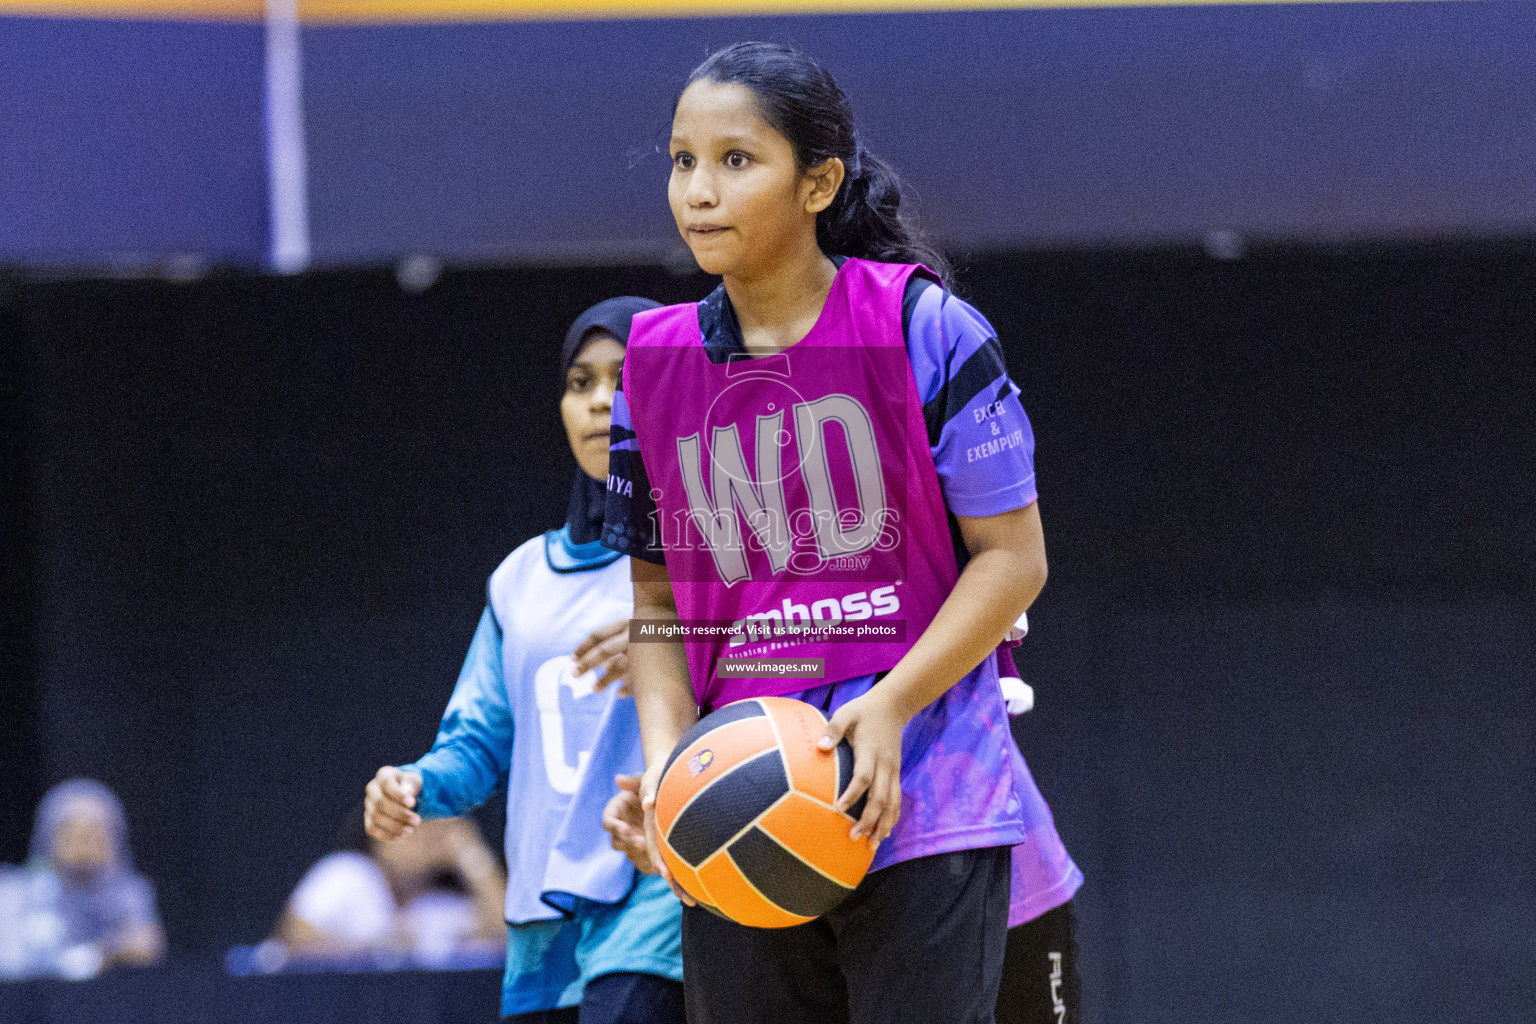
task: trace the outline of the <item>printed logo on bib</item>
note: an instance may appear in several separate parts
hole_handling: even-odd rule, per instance
[[[821,570],[860,571],[871,567],[870,552],[891,552],[899,546],[898,514],[877,438],[876,417],[854,397],[836,392],[807,402],[785,381],[756,378],[732,384],[716,398],[704,429],[677,439],[676,451],[688,505],[671,531],[663,530],[669,552],[702,537],[720,579],[728,586],[754,577],[754,559],[774,577],[787,571],[808,576]],[[738,389],[752,388],[747,416],[737,407],[733,422],[715,414]]]
[[[544,662],[535,673],[534,682],[545,768],[549,785],[557,792],[568,795],[574,794],[584,776],[605,704],[604,695],[595,693],[596,669],[576,677],[573,672],[574,663],[570,655],[560,655]]]
[[[731,625],[729,647],[736,648],[752,640],[791,637],[796,628],[809,629],[893,615],[901,609],[901,603],[897,591],[898,583],[887,586],[804,603],[783,599],[779,607],[756,611],[734,621]]]

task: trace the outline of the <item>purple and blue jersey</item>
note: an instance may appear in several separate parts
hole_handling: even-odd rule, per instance
[[[1034,437],[1016,386],[1007,375],[1001,346],[990,324],[973,307],[925,277],[913,276],[904,293],[902,318],[908,358],[921,401],[930,449],[949,512],[964,516],[992,515],[1029,505],[1037,499],[1033,461]],[[657,511],[623,391],[616,395],[612,418],[613,440],[603,542],[610,548],[659,565],[666,564],[665,551],[653,525]],[[722,285],[698,305],[704,347],[713,362],[722,362],[745,351],[737,320]]]
[[[874,870],[907,859],[963,849],[1007,844],[1015,847],[1012,926],[1067,901],[1082,881],[1059,839],[1051,816],[1009,734],[994,661],[990,657],[910,722],[904,735],[901,820],[874,860]],[[954,516],[995,516],[1036,501],[1032,432],[993,329],[975,309],[931,281],[914,274],[901,295],[901,334],[939,487],[955,559],[962,567],[967,557]],[[668,564],[662,509],[658,509],[631,413],[622,391],[615,399],[609,486],[603,540],[610,547],[657,564]],[[698,337],[711,363],[725,363],[744,352],[739,326],[722,286],[698,306]],[[877,673],[869,672],[784,695],[811,702],[829,715],[876,684]],[[677,591],[678,569],[670,565]]]

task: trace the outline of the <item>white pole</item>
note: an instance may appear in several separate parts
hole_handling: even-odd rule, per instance
[[[301,43],[297,0],[266,0],[265,35],[265,89],[270,221],[270,266],[281,273],[298,273],[308,266],[311,254],[308,209],[307,153],[305,141],[301,81]]]

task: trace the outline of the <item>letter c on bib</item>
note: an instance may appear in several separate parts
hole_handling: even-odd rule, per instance
[[[561,688],[569,689],[573,700],[593,694],[597,677],[595,668],[580,676],[573,676],[574,663],[570,655],[560,655],[543,663],[535,673],[535,692],[539,715],[544,763],[549,784],[557,792],[568,795],[575,793],[591,756],[590,750],[577,751],[574,765],[569,762],[565,746],[566,730],[560,697]]]

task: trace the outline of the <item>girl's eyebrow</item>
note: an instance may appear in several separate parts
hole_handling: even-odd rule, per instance
[[[740,148],[753,144],[756,140],[751,136],[735,134],[712,137],[710,143],[722,146]],[[687,148],[689,143],[684,138],[673,135],[670,140],[670,144]]]

